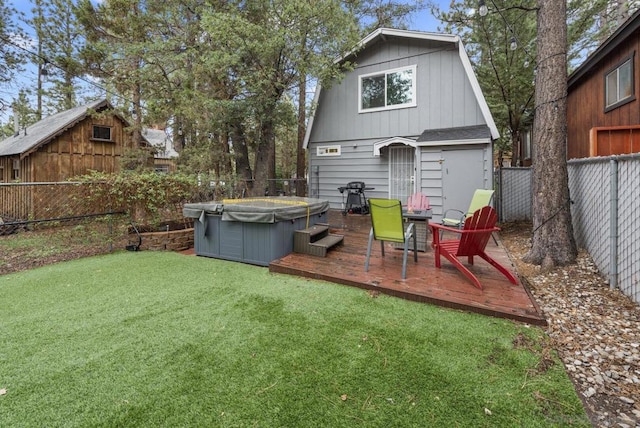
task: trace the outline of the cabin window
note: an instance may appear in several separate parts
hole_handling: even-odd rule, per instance
[[[12,181],[13,180],[19,180],[20,176],[20,161],[16,159],[14,159],[12,163],[13,165]]]
[[[317,156],[321,157],[328,156],[340,156],[341,154],[341,146],[339,145],[333,145],[329,146],[318,146],[317,149]]]
[[[635,99],[634,94],[634,90],[633,77],[634,73],[633,66],[633,55],[625,60],[605,76],[605,101],[606,99],[605,111],[609,111]]]
[[[360,76],[359,85],[359,112],[367,112],[401,108],[416,106],[416,81],[415,83],[416,69],[415,65],[410,67],[400,68],[381,72],[373,73]]]
[[[93,129],[92,139],[106,141],[112,141],[111,131],[111,127],[95,125],[94,124]]]
[[[168,174],[170,171],[170,166],[167,164],[158,164],[153,168],[155,168],[155,172],[161,174]]]

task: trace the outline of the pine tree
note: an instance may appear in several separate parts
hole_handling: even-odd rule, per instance
[[[37,115],[41,118],[45,112],[57,112],[70,109],[76,106],[81,88],[78,78],[83,74],[83,69],[79,59],[79,48],[83,42],[74,13],[74,2],[70,0],[33,0],[32,17],[24,22],[34,29],[37,47],[37,54],[31,57],[31,61],[37,65],[37,84],[36,89]]]
[[[9,91],[2,90],[9,87],[16,74],[22,72],[25,61],[24,51],[19,48],[15,40],[25,39],[23,31],[18,27],[16,17],[21,16],[14,8],[6,6],[4,0],[0,0],[0,109],[4,110],[10,107],[12,101],[6,97]]]
[[[564,1],[550,0],[538,0],[537,37],[536,111],[534,120],[533,183],[533,230],[532,247],[524,259],[526,262],[549,267],[574,263],[577,256],[577,249],[572,228],[566,156],[567,116],[567,40],[566,5]]]

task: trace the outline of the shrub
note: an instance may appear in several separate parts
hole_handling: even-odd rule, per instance
[[[88,186],[87,197],[89,204],[97,201],[115,211],[120,210],[126,211],[137,224],[153,224],[182,217],[182,205],[190,200],[193,193],[197,186],[196,177],[180,174],[160,174],[153,172],[122,172],[114,174],[108,174],[94,171],[89,174],[72,179],[81,182]]]

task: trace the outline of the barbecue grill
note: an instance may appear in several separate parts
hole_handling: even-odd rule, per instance
[[[369,210],[365,194],[365,190],[372,190],[372,187],[366,187],[365,183],[360,181],[353,181],[355,182],[350,182],[345,186],[339,187],[338,189],[342,195],[342,215],[351,214],[368,214]],[[346,204],[345,201],[345,196],[346,198]]]

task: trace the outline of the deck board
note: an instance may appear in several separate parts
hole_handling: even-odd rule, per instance
[[[385,245],[385,258],[381,256],[379,241],[375,243],[371,258],[369,272],[364,271],[367,243],[370,226],[370,216],[358,214],[343,216],[339,211],[330,210],[328,217],[330,231],[344,235],[343,245],[329,251],[325,257],[294,253],[271,262],[269,268],[271,272],[307,277],[379,292],[405,299],[538,325],[546,325],[546,320],[534,299],[519,279],[517,285],[511,284],[508,279],[482,259],[475,257],[475,265],[468,267],[480,280],[484,290],[476,289],[453,265],[443,258],[441,269],[435,267],[433,251],[430,247],[430,233],[426,234],[429,241],[426,252],[418,252],[418,263],[414,263],[412,255],[408,259],[406,280],[401,280],[402,250]],[[515,268],[503,246],[490,241],[486,249],[490,256],[517,275]]]

